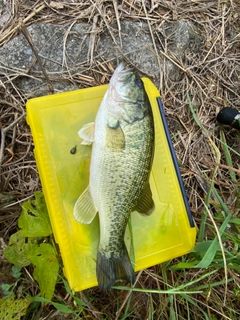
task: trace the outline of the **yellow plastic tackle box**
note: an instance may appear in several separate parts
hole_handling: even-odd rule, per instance
[[[97,251],[99,236],[99,223],[98,215],[90,225],[84,225],[77,222],[73,216],[73,208],[76,200],[87,186],[89,181],[89,168],[91,152],[91,146],[81,145],[81,140],[78,135],[78,131],[84,124],[94,121],[96,114],[108,85],[94,87],[30,99],[26,104],[27,112],[27,121],[30,126],[34,141],[35,148],[34,152],[45,198],[55,239],[59,246],[64,266],[64,272],[71,288],[77,292],[97,285],[95,272]],[[155,205],[155,211],[149,216],[143,216],[136,212],[132,213],[125,234],[125,241],[136,271],[155,265],[187,253],[195,246],[196,231],[184,189],[176,158],[171,141],[160,97],[159,91],[149,79],[142,78],[153,110],[155,126],[155,155],[150,180],[151,188]],[[76,152],[70,152],[76,145]]]

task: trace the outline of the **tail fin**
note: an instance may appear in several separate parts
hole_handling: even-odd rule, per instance
[[[124,249],[123,256],[119,258],[108,258],[104,256],[105,255],[98,250],[97,261],[96,273],[97,275],[98,285],[101,290],[107,290],[111,288],[117,280],[128,280],[132,285],[135,281],[135,276],[133,268],[128,255],[127,249],[124,244]]]

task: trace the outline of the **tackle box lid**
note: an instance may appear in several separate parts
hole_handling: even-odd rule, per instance
[[[65,275],[71,288],[76,291],[82,290],[98,285],[95,273],[97,250],[99,238],[99,222],[98,215],[89,226],[76,222],[73,216],[73,208],[77,199],[87,186],[89,181],[89,170],[91,151],[91,146],[81,145],[81,140],[78,135],[78,131],[84,124],[94,121],[97,112],[108,85],[103,85],[30,99],[26,104],[27,112],[27,121],[31,129],[35,147],[34,152],[45,198],[55,239],[59,246],[63,262]],[[160,97],[160,93],[151,81],[147,78],[143,78],[144,85],[151,104],[154,116],[155,134],[155,154],[150,179],[150,184],[155,204],[155,211],[149,216],[141,215],[132,211],[125,234],[125,241],[134,269],[138,271],[188,253],[195,246],[196,230],[189,207],[173,147],[171,141]],[[76,145],[76,153],[72,151]]]

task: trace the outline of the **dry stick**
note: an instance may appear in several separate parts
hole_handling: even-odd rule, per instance
[[[121,312],[128,300],[130,295],[131,295],[132,291],[130,290],[129,290],[121,306],[117,312],[116,311],[116,315],[115,320],[118,320],[119,316],[120,316]],[[136,279],[135,282],[134,287],[135,285],[138,281],[143,271],[142,269],[138,274]]]
[[[202,66],[203,65],[209,55],[212,51],[216,43],[219,39],[221,36],[221,34],[219,34],[214,42],[208,52],[204,58],[202,62]]]
[[[12,139],[10,147],[10,149],[13,153],[14,149],[15,142],[16,136],[16,126],[14,126],[13,129]],[[17,120],[17,113],[15,113],[14,116],[14,121]]]
[[[225,27],[226,29],[225,24],[225,18],[227,15],[227,13],[229,13],[230,9],[231,8],[228,8],[228,12],[226,12],[225,13],[226,9],[226,4],[223,0],[222,3],[222,24],[221,28],[222,36],[222,45],[224,48],[225,44]]]
[[[26,158],[31,148],[31,143],[29,143],[26,151],[22,157],[13,162],[11,162],[11,166],[12,166],[22,161]],[[6,163],[5,163],[3,164],[1,165],[4,166],[5,166]]]
[[[25,24],[26,23],[33,17],[38,13],[45,8],[45,4],[42,5],[36,9],[34,9],[32,13],[26,18],[22,21]],[[1,42],[18,30],[21,26],[21,22],[19,24],[10,31],[6,33],[6,35],[1,38]]]
[[[196,298],[192,295],[191,294],[191,299],[196,302],[197,305],[198,303],[200,308],[200,304],[207,308],[207,309],[211,310],[220,315],[221,315],[221,318],[217,318],[220,319],[229,320],[233,320],[232,316],[230,319],[225,313],[224,315],[221,311],[219,311],[214,307],[216,306],[212,307],[211,307],[208,302],[208,301],[204,300],[207,302],[202,301],[198,298]],[[208,295],[206,298],[208,299]],[[222,307],[221,305],[221,309],[222,311]],[[209,319],[209,318],[210,317],[206,318]],[[220,302],[221,304],[221,301]]]
[[[149,20],[148,15],[145,4],[145,1],[142,1],[144,12],[147,18],[147,21],[149,29],[151,35],[152,41],[154,48],[158,64],[159,68],[159,71],[160,77],[161,79],[161,74],[160,69],[161,71],[161,65],[160,60],[157,49],[155,41],[152,30]],[[159,84],[159,88],[161,85],[161,81]],[[161,87],[160,89],[162,89]]]
[[[18,118],[12,122],[9,126],[5,128],[1,128],[1,138],[0,155],[0,170],[1,172],[1,167],[3,160],[4,148],[6,135],[7,131],[13,127],[15,125],[24,117],[25,117],[25,113],[23,114]]]
[[[93,18],[93,22],[90,35],[89,42],[89,47],[87,56],[87,60],[90,61],[90,65],[94,64],[93,63],[94,48],[96,36],[98,32],[97,26],[99,15],[100,14],[95,14]]]
[[[21,27],[20,27],[22,32],[32,49],[34,53],[42,71],[47,82],[50,93],[54,93],[54,89],[48,76],[46,72],[41,59],[34,44],[28,31],[24,23],[22,21]]]
[[[3,104],[7,105],[18,110],[16,106],[12,103],[5,100],[0,99],[0,103]]]
[[[233,167],[218,163],[209,161],[204,161],[206,160],[202,161],[207,164],[216,166],[226,169],[231,170],[239,174],[240,174],[240,170],[235,168],[233,168]]]
[[[114,6],[115,14],[117,21],[117,22],[119,33],[120,46],[122,49],[122,45],[121,30],[121,26],[119,16],[117,2],[115,1],[113,1]]]
[[[182,71],[186,73],[188,71],[185,69],[176,62],[169,56],[161,50],[160,51],[160,52],[163,56],[169,60],[175,65],[182,70]]]
[[[79,295],[81,299],[86,305],[87,306],[89,311],[92,313],[95,318],[96,319],[101,320],[103,317],[101,313],[101,312],[98,311],[92,304],[86,296],[82,290],[80,293],[79,291]]]
[[[66,57],[66,46],[67,38],[72,28],[76,22],[76,21],[77,20],[73,21],[65,33],[63,39],[63,57],[62,66],[64,66],[65,65],[70,79],[72,79],[72,76],[70,71],[68,65]]]
[[[13,81],[14,79],[15,78],[19,77],[17,76],[16,76],[13,78],[10,78],[10,74],[9,76],[6,72],[6,74],[3,75],[7,78],[7,82],[6,80],[5,83],[10,83],[12,87],[17,94],[17,97],[16,97],[12,95],[10,95],[14,98],[12,99],[17,103],[15,104],[19,104],[19,108],[20,107],[22,112],[24,112],[24,108],[20,106],[22,105],[18,103],[20,99],[21,101],[25,106],[25,102],[24,97],[20,92],[19,90],[14,83]],[[6,89],[8,95],[9,94],[10,94],[8,89],[7,91]]]
[[[100,15],[103,19],[105,24],[106,25],[111,36],[115,44],[118,45],[118,44],[111,30],[109,23],[108,23],[104,14],[102,10],[102,7],[100,5],[103,3],[98,3],[97,2],[96,7]]]

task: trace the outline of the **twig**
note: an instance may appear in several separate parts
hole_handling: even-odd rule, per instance
[[[184,72],[186,73],[188,71],[185,69],[176,62],[168,55],[161,50],[160,51],[160,52],[163,56],[169,60],[180,69]]]
[[[0,155],[0,169],[1,171],[2,161],[3,163],[4,148],[6,136],[7,131],[17,124],[24,116],[25,118],[25,113],[23,114],[12,122],[10,125],[5,128],[1,128],[1,138]]]
[[[16,126],[14,126],[13,129],[12,139],[10,147],[10,149],[14,155],[14,147],[16,136]],[[17,120],[17,113],[15,113],[14,116],[14,121]]]
[[[99,15],[100,14],[96,14],[93,18],[93,23],[92,23],[90,36],[89,43],[89,47],[87,56],[87,60],[90,61],[90,65],[92,65],[93,61],[94,48],[96,36],[98,32],[97,26]]]
[[[132,293],[131,289],[127,294],[121,306],[117,312],[116,311],[116,315],[115,320],[117,320],[120,316],[121,312],[128,300],[130,295],[132,294]],[[135,283],[136,284],[141,276],[143,270],[142,270],[138,273]]]
[[[36,9],[34,9],[32,13],[26,18],[23,21],[24,25],[26,23],[33,17],[45,8],[45,4],[42,5]],[[4,40],[8,37],[10,36],[15,32],[21,27],[21,21],[19,24],[10,31],[6,32],[6,35],[1,38],[0,46],[2,44],[3,40]]]
[[[240,170],[229,166],[227,165],[222,164],[214,162],[203,160],[202,160],[203,162],[209,165],[219,166],[220,167],[226,169],[231,170],[239,174],[240,174]]]
[[[96,319],[101,320],[103,318],[101,312],[98,311],[92,304],[83,292],[79,292],[79,295],[82,300],[86,305],[87,306],[89,311],[92,313],[95,318]]]
[[[147,21],[151,37],[155,52],[159,68],[159,74],[161,74],[160,69],[161,71],[161,66],[160,59],[156,45],[155,39],[152,31],[151,25],[148,18],[149,18],[148,15],[145,4],[145,1],[142,1],[142,5],[143,5],[144,12],[147,18]],[[161,81],[159,84],[159,88],[161,85]],[[162,91],[162,88],[159,89]]]
[[[65,65],[70,79],[72,78],[72,76],[68,66],[66,55],[66,49],[67,39],[70,32],[72,28],[76,22],[76,20],[71,23],[71,24],[68,28],[64,35],[63,40],[63,58],[62,65]]]
[[[105,24],[106,25],[111,36],[115,44],[118,45],[118,44],[111,30],[111,28],[109,24],[106,19],[106,17],[103,11],[102,12],[102,8],[101,4],[103,3],[98,3],[96,6],[97,9],[100,15],[103,19]],[[91,1],[91,2],[95,3],[92,1]]]
[[[30,35],[23,21],[20,28],[22,32],[32,49],[34,53],[42,71],[47,82],[50,93],[54,93],[54,89],[50,80],[46,72],[41,59],[34,44]]]
[[[120,22],[118,9],[117,2],[118,1],[113,1],[114,8],[115,12],[115,17],[116,15],[117,22],[119,33],[120,46],[122,49],[122,45],[121,30],[121,26]]]

